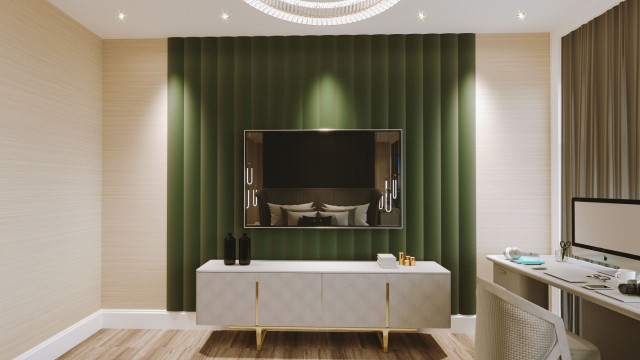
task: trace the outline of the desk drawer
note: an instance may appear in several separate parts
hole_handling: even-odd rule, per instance
[[[549,309],[548,289],[548,285],[545,284],[502,266],[494,263],[493,272],[494,283],[498,284],[511,292],[524,298],[546,309]]]

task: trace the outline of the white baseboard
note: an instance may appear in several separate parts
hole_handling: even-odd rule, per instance
[[[81,320],[64,330],[17,357],[13,360],[31,360],[54,359],[62,355],[98,331],[103,328],[102,319],[102,310],[98,310],[97,312]]]
[[[196,319],[195,312],[172,312],[164,310],[143,310],[103,309],[103,328],[114,329],[180,329],[221,330],[227,328],[220,326],[208,326],[196,325]]]
[[[163,310],[137,310],[115,309],[102,309],[82,320],[14,359],[15,360],[27,360],[54,359],[60,356],[101,329],[145,329],[222,330],[227,328],[220,326],[208,326],[196,325],[195,312],[171,312]],[[438,332],[471,333],[475,332],[475,316],[454,315],[451,319],[451,329],[423,329],[422,332]]]
[[[451,327],[444,329],[422,329],[421,332],[425,332],[429,333],[434,332],[460,333],[471,334],[475,333],[476,315],[451,315]]]

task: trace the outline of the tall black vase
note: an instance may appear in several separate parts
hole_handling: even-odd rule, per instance
[[[223,245],[224,249],[224,265],[234,265],[236,257],[236,239],[229,232],[224,239]]]
[[[247,234],[243,233],[242,237],[240,237],[238,241],[239,243],[239,265],[249,265],[251,260],[251,241]]]

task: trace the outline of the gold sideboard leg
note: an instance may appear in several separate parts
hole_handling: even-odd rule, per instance
[[[262,345],[264,341],[265,335],[266,337],[267,330],[260,327],[256,327],[256,341],[257,345],[256,347],[259,352],[262,348]]]
[[[386,329],[382,330],[380,331],[382,332],[377,332],[379,339],[383,348],[383,352],[386,353],[388,352],[388,343],[389,331]]]

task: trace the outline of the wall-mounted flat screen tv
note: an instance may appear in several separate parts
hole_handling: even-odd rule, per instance
[[[402,180],[403,176],[402,147],[402,130],[245,130],[244,177],[244,210],[245,228],[353,228],[360,229],[383,228],[403,228],[402,205]]]

